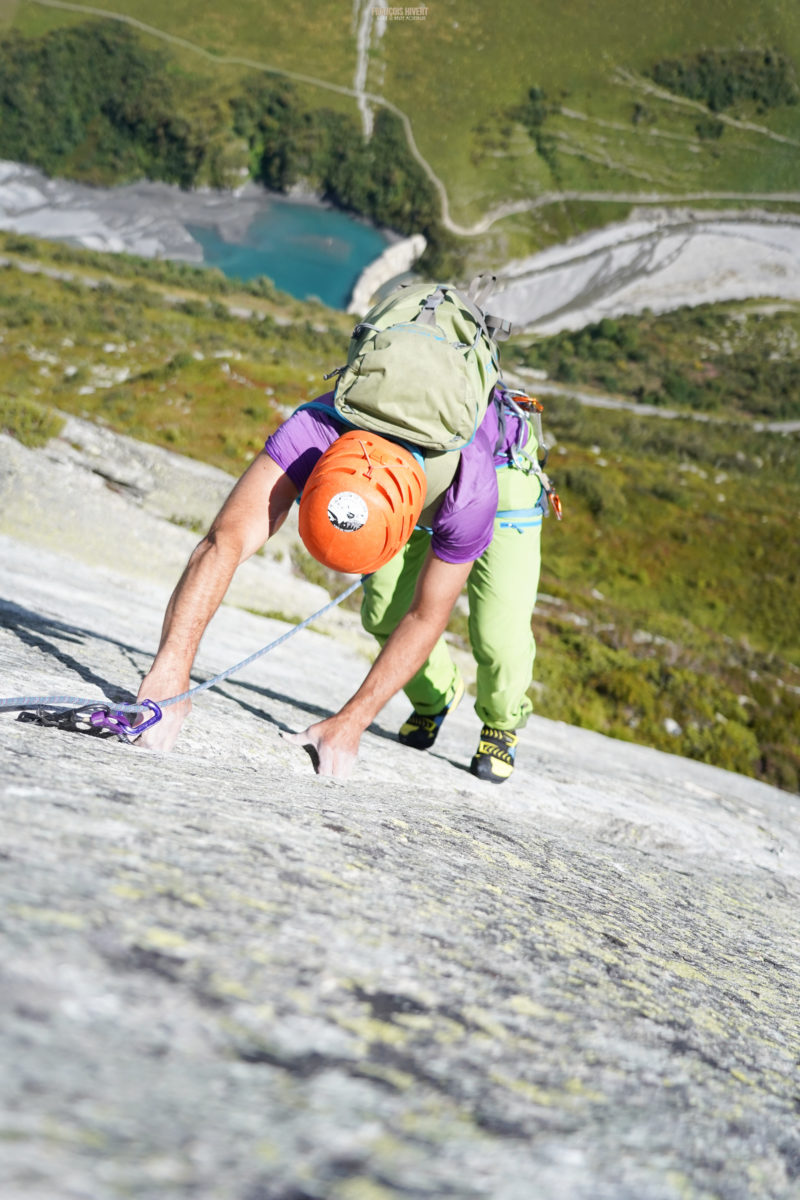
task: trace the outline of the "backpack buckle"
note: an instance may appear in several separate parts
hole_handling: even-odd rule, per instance
[[[510,320],[493,315],[487,313],[485,317],[486,326],[493,340],[497,342],[501,342],[507,340],[511,334],[513,328],[513,324]]]

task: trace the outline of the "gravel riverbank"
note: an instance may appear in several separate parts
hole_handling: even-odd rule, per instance
[[[794,301],[800,299],[800,217],[763,212],[717,212],[699,209],[650,207],[635,210],[628,221],[615,223],[529,257],[503,265],[488,264],[498,271],[501,291],[491,307],[520,327],[545,332],[578,327],[601,318],[650,308],[655,311],[720,300],[765,297]],[[32,167],[2,161],[0,165],[0,228],[34,236],[66,240],[92,248],[203,263],[203,250],[187,226],[214,228],[227,243],[241,241],[252,222],[267,212],[271,196],[253,183],[235,192],[185,192],[170,185],[145,182],[112,189],[92,188],[63,180],[50,180]],[[419,235],[393,243],[361,273],[351,297],[350,312],[366,311],[372,293],[387,280],[410,269],[424,248],[424,239]]]

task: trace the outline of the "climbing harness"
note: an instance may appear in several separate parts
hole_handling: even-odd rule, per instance
[[[211,688],[241,670],[283,643],[350,596],[363,582],[365,576],[355,581],[331,601],[291,629],[232,667],[178,695],[156,702],[149,699],[134,704],[116,703],[105,700],[100,701],[61,695],[0,698],[0,709],[21,710],[17,719],[22,722],[86,733],[95,736],[115,736],[123,742],[132,742],[161,719],[163,709],[183,701]],[[149,719],[135,726],[129,719],[129,714],[150,713]]]
[[[502,388],[503,401],[524,421],[530,416],[534,424],[538,446],[544,454],[541,462],[536,455],[529,454],[519,445],[512,447],[510,453],[513,464],[527,474],[535,474],[541,482],[545,511],[548,502],[552,507],[557,519],[561,521],[563,513],[561,501],[544,469],[549,455],[549,448],[544,439],[542,424],[543,405],[536,399],[516,390],[510,389],[503,383]],[[504,425],[501,420],[501,438]]]

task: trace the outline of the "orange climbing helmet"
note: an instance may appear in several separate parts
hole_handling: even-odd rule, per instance
[[[343,434],[323,453],[310,475],[302,494],[299,509],[299,533],[308,551],[327,568],[346,573],[371,574],[389,561],[407,542],[421,513],[426,493],[426,477],[423,467],[408,450],[378,435],[361,430],[353,430]]]

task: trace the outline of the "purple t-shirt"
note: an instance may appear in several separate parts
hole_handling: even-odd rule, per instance
[[[451,563],[474,562],[491,543],[498,502],[496,467],[508,462],[508,450],[516,441],[522,425],[521,445],[528,440],[528,427],[513,413],[506,410],[504,436],[495,456],[499,430],[498,408],[490,404],[472,442],[461,451],[459,466],[432,522],[432,549],[438,558]],[[266,440],[265,451],[289,477],[301,492],[320,455],[344,432],[342,424],[320,409],[300,407]],[[333,392],[318,397],[316,402],[330,407],[333,414]]]

